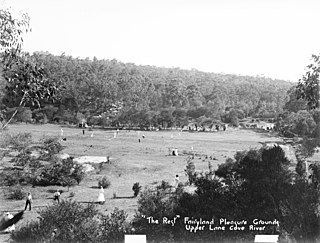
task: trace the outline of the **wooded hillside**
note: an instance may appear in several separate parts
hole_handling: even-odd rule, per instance
[[[209,123],[216,121],[231,122],[246,117],[274,118],[281,112],[286,101],[287,92],[294,84],[289,82],[262,77],[255,77],[201,72],[197,70],[184,70],[177,68],[167,68],[151,66],[140,66],[130,63],[123,63],[116,60],[80,59],[65,55],[55,56],[46,52],[39,52],[31,55],[27,58],[39,66],[47,79],[60,84],[60,98],[52,103],[44,100],[40,102],[40,108],[32,104],[25,104],[32,109],[32,118],[38,121],[43,120],[54,121],[67,121],[75,123],[79,120],[86,119],[90,122],[101,125],[113,125],[122,124],[144,126],[181,126],[191,121],[199,123]],[[21,98],[5,91],[1,105],[6,108],[5,118],[9,116],[13,107],[17,107]],[[25,119],[31,116],[29,110],[27,115],[21,115]],[[26,113],[26,109],[20,109],[20,115]],[[19,121],[19,115],[15,118]]]

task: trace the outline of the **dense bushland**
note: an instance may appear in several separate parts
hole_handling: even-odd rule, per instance
[[[11,237],[14,242],[31,242],[35,243],[39,242],[123,242],[125,233],[131,233],[131,225],[126,221],[127,215],[124,211],[116,208],[109,215],[103,215],[98,212],[93,204],[89,204],[84,206],[74,201],[63,201],[58,205],[50,206],[40,212],[39,220],[35,221],[32,221],[13,232]]]
[[[3,136],[4,140],[2,142],[1,147],[5,148],[9,147],[12,151],[18,154],[11,159],[12,167],[5,168],[0,174],[0,183],[3,185],[10,186],[22,184],[31,184],[34,186],[45,186],[52,185],[71,186],[80,183],[85,176],[85,174],[83,166],[75,162],[72,157],[65,159],[60,159],[58,155],[63,150],[63,146],[60,143],[58,137],[45,137],[36,143],[32,143],[32,138],[30,133],[25,133],[13,134],[6,132]],[[36,155],[32,156],[33,151]]]
[[[37,174],[34,177],[34,182],[33,180],[34,185],[39,185],[43,186],[54,185],[68,186],[69,187],[76,184],[79,184],[84,177],[85,173],[83,169],[83,166],[73,161],[73,158],[69,158],[59,161],[53,161],[50,165],[46,165],[38,170]]]
[[[58,56],[43,52],[39,52],[31,55],[23,54],[27,58],[18,60],[10,69],[4,70],[4,85],[11,80],[23,81],[25,71],[36,74],[30,76],[30,81],[38,80],[46,83],[48,79],[52,82],[45,87],[49,90],[53,90],[52,97],[35,97],[37,101],[31,100],[25,100],[25,106],[18,106],[23,94],[22,90],[13,94],[11,89],[6,90],[0,101],[1,112],[0,119],[6,121],[16,114],[12,121],[29,122],[60,122],[77,123],[85,120],[90,124],[105,126],[130,126],[143,127],[156,126],[164,127],[182,126],[188,124],[189,120],[199,125],[209,126],[218,122],[224,122],[237,125],[239,119],[250,116],[266,118],[275,117],[281,112],[286,98],[286,91],[293,85],[288,82],[261,77],[255,77],[221,74],[207,73],[195,70],[184,70],[177,68],[161,68],[149,66],[140,66],[121,62],[116,60],[80,59],[62,55]],[[24,67],[35,66],[35,70]],[[52,103],[47,100],[56,97]],[[5,59],[3,65],[6,65]]]
[[[318,211],[320,194],[318,190],[319,176],[319,165],[313,164],[312,169],[312,182],[307,181],[304,174],[300,176],[289,169],[289,162],[281,148],[276,146],[269,149],[251,150],[237,153],[233,161],[229,159],[227,163],[220,165],[216,172],[214,177],[198,174],[194,183],[196,190],[194,194],[180,191],[172,194],[165,190],[159,188],[155,191],[150,189],[143,192],[138,202],[139,206],[133,225],[141,233],[146,233],[151,241],[158,242],[159,239],[163,242],[173,240],[179,242],[203,242],[215,240],[219,242],[228,241],[236,242],[247,241],[253,241],[256,231],[249,230],[249,226],[255,218],[267,221],[279,220],[279,225],[268,225],[264,230],[258,232],[265,234],[279,234],[282,242],[287,242],[291,240],[299,242],[314,242],[319,239],[320,216]],[[217,220],[221,219],[232,220],[244,220],[248,223],[242,231],[229,230],[230,225],[226,225],[226,231],[210,231],[208,227],[195,233],[187,230],[184,221],[185,216],[190,219]],[[176,215],[180,216],[174,227],[162,223],[164,216],[172,220]],[[157,224],[150,224],[146,218],[151,216],[161,222]]]

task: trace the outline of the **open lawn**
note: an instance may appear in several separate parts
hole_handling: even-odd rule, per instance
[[[99,178],[105,175],[111,180],[111,186],[105,190],[106,204],[97,206],[101,212],[110,212],[115,207],[126,210],[131,219],[137,208],[137,198],[133,198],[132,185],[138,181],[142,187],[155,184],[164,180],[173,185],[175,175],[178,174],[182,183],[188,182],[184,170],[186,166],[186,158],[194,153],[195,157],[194,161],[197,171],[208,171],[208,160],[215,168],[229,157],[233,158],[234,154],[238,151],[260,147],[262,142],[282,142],[281,138],[273,137],[267,133],[257,133],[251,130],[228,129],[224,132],[180,132],[176,130],[158,131],[120,131],[116,138],[114,138],[115,131],[98,129],[94,129],[92,138],[92,132],[87,130],[82,135],[82,129],[49,124],[43,125],[20,125],[10,125],[8,132],[12,133],[25,132],[30,132],[34,141],[38,141],[44,136],[59,136],[63,127],[63,136],[66,140],[61,142],[65,148],[63,152],[75,157],[84,156],[109,156],[111,163],[105,164],[100,172],[96,170],[89,173],[79,186],[71,187],[68,193],[66,188],[54,186],[46,187],[37,187],[25,186],[25,191],[31,191],[34,198],[33,206],[34,210],[26,212],[25,217],[18,225],[22,224],[29,219],[37,217],[37,210],[47,205],[53,204],[53,193],[56,188],[64,190],[61,196],[62,199],[68,199],[71,191],[75,194],[74,200],[82,202],[96,202],[99,192],[97,187]],[[4,194],[5,188],[1,186],[0,201],[0,211],[16,212],[24,208],[25,200],[15,201],[5,199]],[[169,147],[178,149],[179,156],[173,156],[169,154]],[[0,164],[2,166],[6,158],[3,158]],[[141,143],[137,142],[140,137]],[[141,138],[144,133],[145,138]]]

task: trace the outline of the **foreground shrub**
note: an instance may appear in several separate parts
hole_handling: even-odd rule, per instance
[[[98,225],[99,223],[95,217],[97,215],[97,211],[92,203],[85,206],[83,206],[76,202],[72,201],[61,201],[60,205],[55,205],[48,207],[41,212],[40,213],[40,221],[33,221],[13,232],[12,239],[16,242],[45,242],[51,238],[51,242],[94,242],[98,235]]]
[[[132,233],[131,232],[131,226],[126,220],[128,216],[126,212],[117,208],[115,208],[113,212],[106,216],[103,215],[100,217],[101,221],[100,228],[100,232],[101,234],[99,238],[105,242],[124,242],[124,234]]]
[[[263,234],[275,234],[280,235],[280,242],[318,242],[320,237],[319,230],[320,225],[319,210],[319,181],[320,175],[318,166],[311,165],[312,172],[311,181],[307,181],[304,175],[293,174],[290,168],[290,162],[286,157],[281,147],[277,146],[271,148],[245,151],[237,153],[234,160],[230,160],[219,167],[215,174],[217,178],[208,177],[204,174],[198,176],[193,183],[196,189],[193,193],[184,192],[171,194],[159,188],[155,191],[150,189],[141,193],[138,203],[138,211],[134,220],[134,225],[137,233],[149,235],[147,240],[156,242],[160,241],[167,242],[171,241],[180,242],[252,242],[254,237],[253,232],[248,226],[241,231],[234,231],[228,227],[222,231],[212,231],[206,226],[204,231],[194,233],[186,230],[186,225],[183,221],[184,218],[209,220],[214,219],[242,219],[251,224],[253,219],[278,220],[277,224],[266,225]],[[176,215],[181,216],[174,227],[169,227],[165,224],[152,224],[148,222],[148,217],[161,221],[164,217],[172,218]]]
[[[148,235],[148,239],[152,242],[172,242],[173,238],[172,230],[176,228],[170,225],[159,223],[161,224],[150,224],[147,219],[148,217],[152,217],[155,219],[161,220],[165,217],[169,218],[173,218],[175,215],[174,211],[176,204],[174,197],[167,193],[162,189],[157,189],[155,192],[152,188],[148,188],[141,192],[138,202],[138,210],[133,221],[133,225],[136,230],[136,234],[144,234]]]
[[[187,159],[187,163],[185,171],[186,176],[187,175],[189,182],[190,186],[191,185],[195,182],[197,174],[196,173],[195,167],[192,157],[188,157]]]
[[[105,176],[101,178],[100,178],[98,182],[98,186],[99,188],[101,187],[105,188],[109,188],[109,187],[111,184],[110,180]]]
[[[73,201],[63,201],[58,205],[49,206],[40,213],[40,221],[32,221],[13,232],[11,237],[14,242],[32,242],[36,243],[49,242],[67,242],[71,243],[76,242],[124,242],[124,234],[131,232],[131,225],[126,221],[127,215],[124,211],[116,208],[114,210],[110,215],[100,215],[93,204],[89,204],[84,206],[77,202]]]
[[[39,222],[35,221],[31,221],[33,222],[29,222],[23,226],[16,230],[12,232],[11,237],[14,243],[15,242],[19,242],[30,243],[34,242],[35,243],[39,242],[40,243],[42,238],[39,234],[39,226],[40,228]]]

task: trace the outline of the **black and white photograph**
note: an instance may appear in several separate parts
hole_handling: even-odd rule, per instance
[[[320,243],[320,36],[319,25],[320,1],[312,0],[69,0],[0,0],[0,242],[9,243],[209,243]]]

